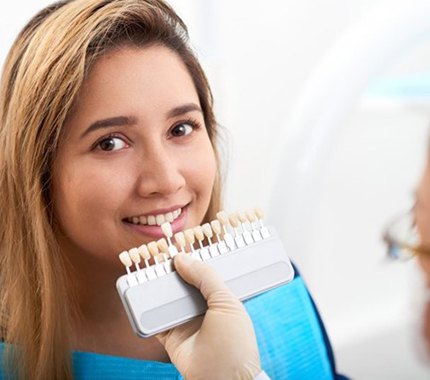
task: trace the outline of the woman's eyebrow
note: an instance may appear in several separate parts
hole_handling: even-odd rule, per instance
[[[137,120],[133,117],[121,116],[99,120],[93,123],[85,130],[81,136],[83,138],[92,132],[98,129],[103,128],[108,128],[114,126],[123,126],[136,124]],[[169,111],[166,116],[168,119],[179,116],[192,111],[197,111],[202,113],[201,107],[194,103],[188,103],[174,108]]]
[[[114,126],[123,126],[136,124],[136,118],[132,117],[122,116],[117,116],[119,117],[115,117],[99,120],[93,123],[85,130],[81,136],[81,138],[98,129],[111,127]]]
[[[169,119],[179,116],[192,111],[197,111],[201,113],[203,113],[200,106],[194,103],[188,103],[174,108],[167,113],[166,117]]]

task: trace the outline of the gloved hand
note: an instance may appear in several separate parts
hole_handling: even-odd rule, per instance
[[[192,258],[186,254],[175,255],[175,266],[177,271],[184,280],[199,289],[208,304],[208,309],[205,315],[187,323],[157,335],[157,339],[163,344],[172,362],[186,380],[203,379],[207,380],[220,379],[237,379],[243,380],[254,379],[261,371],[260,359],[255,334],[251,320],[241,302],[235,297],[216,272],[209,265]]]

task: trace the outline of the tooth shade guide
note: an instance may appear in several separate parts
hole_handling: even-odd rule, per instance
[[[155,272],[157,276],[157,277],[161,277],[167,274],[166,269],[165,269],[163,264],[161,263],[157,263],[154,267]]]
[[[216,220],[214,220],[210,223],[213,231],[215,233],[217,241],[217,251],[221,254],[228,252],[228,249],[224,241],[224,240],[221,239],[220,235],[222,232],[221,224],[217,218]]]
[[[161,255],[158,247],[157,242],[154,241],[147,244],[149,251],[152,256],[154,261],[155,271],[158,277],[159,277],[165,273],[164,269],[163,269],[161,264],[160,266],[160,262],[164,261],[164,258],[162,253]]]
[[[224,232],[224,234],[223,239],[230,250],[234,250],[236,247],[236,243],[235,243],[232,235],[228,232],[227,227],[230,224],[229,219],[225,211],[219,211],[221,212],[217,213],[217,218],[221,225]]]
[[[151,257],[151,256],[149,252],[148,248],[146,244],[142,244],[138,249],[138,251],[140,255],[143,259],[145,263],[145,267],[147,267],[150,265],[149,261]]]
[[[213,244],[211,245],[210,245],[208,249],[209,249],[210,256],[213,257],[219,256],[221,252],[220,251],[218,245],[219,244]]]
[[[218,221],[220,220],[213,220],[210,224],[214,233],[216,234],[218,241],[220,240],[219,235],[220,235],[222,231],[220,222]]]
[[[254,212],[252,211],[247,211],[247,213],[246,214],[252,229],[253,230],[257,229],[257,228],[254,223],[256,223],[257,222],[257,218]]]
[[[140,284],[145,282],[149,280],[148,279],[144,270],[138,270],[136,274],[136,278],[138,282]]]
[[[193,230],[194,234],[198,242],[200,242],[204,240],[204,235],[203,230],[201,226],[197,226],[193,228]]]
[[[169,273],[172,272],[172,261],[168,256],[168,248],[167,243],[165,239],[161,239],[157,241],[157,244],[159,248],[161,253],[160,253],[154,257],[159,266],[163,266],[165,273]]]
[[[259,220],[262,220],[264,218],[264,214],[261,208],[258,207],[254,208],[254,210],[255,214]]]
[[[225,211],[219,211],[216,215],[217,218],[221,224],[222,225],[227,225],[228,223],[228,217]]]
[[[195,237],[193,229],[188,229],[184,231],[184,233],[186,241],[189,245],[191,252],[195,252],[194,247],[193,245],[195,241]]]
[[[241,234],[238,229],[240,224],[239,218],[238,218],[237,214],[231,214],[229,217],[229,219],[230,223],[233,228],[234,234],[235,234],[234,239],[235,242],[237,247],[240,248],[244,246],[245,246],[245,242]]]
[[[133,262],[134,263],[136,264],[140,263],[141,260],[139,252],[137,248],[131,248],[128,252],[129,256]]]
[[[160,253],[158,261],[161,262],[161,261],[164,262],[168,260],[170,255],[169,255],[167,242],[166,239],[162,238],[157,241],[157,245],[159,249]],[[162,255],[162,261],[160,258]]]
[[[147,245],[146,244],[142,244],[142,245],[138,247],[138,251],[141,257],[145,260],[149,260],[151,256]]]
[[[147,281],[148,280],[145,273],[145,270],[140,268],[141,257],[138,248],[133,248],[129,250],[129,254],[136,267],[136,273],[135,273],[138,283],[143,283]]]
[[[186,245],[186,243],[185,236],[183,232],[179,232],[174,235],[174,237],[176,242],[180,249],[182,253],[185,253],[184,249]]]
[[[168,245],[166,239],[162,238],[157,241],[157,243],[158,249],[163,253],[168,253]]]
[[[119,254],[119,258],[122,263],[125,267],[127,272],[127,282],[130,287],[137,285],[137,281],[136,278],[132,272],[131,274],[130,268],[132,265],[132,261],[127,251],[123,251],[123,252]]]
[[[173,235],[171,224],[168,222],[166,222],[161,225],[161,228],[164,234],[167,238],[171,238]]]
[[[213,231],[210,223],[204,223],[206,224],[202,225],[203,232],[208,242],[209,246],[207,248],[209,252],[210,257],[214,257],[219,255],[219,253],[216,242],[214,246],[211,239],[213,236]]]
[[[270,237],[270,233],[263,223],[263,219],[264,215],[261,209],[259,208],[255,208],[254,211],[258,221],[259,227],[259,231],[263,239],[269,238]]]
[[[243,232],[249,231],[249,227],[247,226],[250,226],[252,231],[252,229],[251,222],[245,212],[239,212],[238,215],[242,230],[243,230]]]
[[[170,257],[174,257],[178,252],[177,248],[172,244],[171,238],[173,237],[173,233],[171,225],[169,222],[166,222],[161,225],[162,230],[164,234],[166,237],[168,246],[167,249],[167,253],[168,253]],[[172,221],[173,219],[173,213],[172,215]]]
[[[230,224],[229,223],[227,216],[225,216],[225,224],[222,223],[222,220],[221,222],[224,230],[224,233],[223,238],[226,243],[226,244],[230,250],[233,250],[237,248],[237,246],[233,237],[228,231],[226,227]]]
[[[239,220],[236,214],[232,214],[229,216],[229,220],[230,224],[233,228],[237,228],[239,225]]]
[[[200,261],[203,261],[201,256],[200,255],[199,250],[192,249],[191,253],[190,253],[193,258]]]
[[[203,261],[207,260],[211,258],[208,247],[202,245],[201,241],[199,241],[200,248],[199,253],[200,256]]]
[[[269,238],[270,236],[270,234],[267,228],[268,227],[266,227],[261,223],[260,233],[263,239]]]
[[[198,297],[194,288],[183,282],[177,273],[155,274],[153,267],[151,267],[154,278],[163,276],[162,281],[148,281],[131,288],[127,281],[127,274],[118,278],[117,287],[120,295],[134,330],[140,337],[149,337],[179,325],[206,311],[207,305],[204,300]],[[286,284],[294,279],[294,271],[283,248],[280,240],[274,231],[269,230],[271,237],[262,241],[217,257],[208,261],[231,289],[238,299],[242,301],[273,288]],[[167,269],[166,264],[173,262],[170,258],[164,265],[163,270]],[[146,276],[151,277],[149,269]],[[157,294],[149,298],[148,294]]]
[[[159,254],[159,250],[158,247],[157,242],[153,241],[147,244],[147,245],[149,252],[150,253],[152,257],[154,257]]]
[[[140,271],[140,268],[139,263],[141,262],[141,258],[140,256],[137,248],[133,248],[128,251],[128,252],[131,259],[135,265],[136,269],[136,270]]]
[[[209,223],[205,223],[202,227],[203,232],[206,237],[208,241],[209,245],[213,245],[212,244],[211,238],[213,237],[213,232],[210,224]]]
[[[210,223],[213,231],[215,234],[217,241],[218,246],[222,243],[225,245],[224,241],[222,240],[220,236],[221,230],[221,226],[218,220],[215,220]],[[220,250],[220,253],[224,253],[222,252]]]
[[[228,217],[225,211],[221,211],[219,212],[218,212],[216,216],[217,216],[218,221],[219,221],[224,232],[224,234],[228,234],[227,227],[229,224]]]
[[[257,221],[257,218],[254,212],[252,211],[247,211],[247,216],[251,224],[252,227],[253,225],[253,223]]]
[[[166,271],[166,273],[170,273],[174,270],[173,261],[172,259],[167,259],[164,263],[164,267]]]
[[[230,251],[225,242],[223,241],[221,241],[217,243],[217,247],[220,254],[222,254],[226,253]]]
[[[145,269],[146,275],[149,280],[152,280],[157,278],[157,275],[154,269],[155,264],[154,264]]]
[[[245,213],[240,212],[240,213],[237,214],[241,226],[243,239],[247,245],[253,244],[254,240],[252,236],[247,227],[247,224],[251,224],[250,223]]]
[[[188,229],[184,231],[185,238],[186,240],[189,244],[193,244],[195,241],[195,237],[193,229]]]
[[[130,274],[130,267],[131,267],[133,263],[129,254],[127,251],[124,251],[119,254],[119,258],[121,262],[125,267],[127,271],[128,274]]]
[[[249,222],[249,221],[245,213],[241,212],[237,213],[239,220],[242,224]]]
[[[168,251],[171,258],[172,256],[172,258],[178,254],[178,251],[175,245],[171,244],[170,246],[169,244]]]
[[[260,233],[258,226],[255,225],[256,221],[257,223],[257,218],[254,212],[255,211],[247,211],[247,215],[250,222],[251,227],[252,231],[251,230],[252,237],[255,242],[259,241],[263,239],[262,235]]]
[[[238,235],[234,237],[234,240],[238,248],[242,248],[242,247],[246,246],[246,244],[242,235]]]

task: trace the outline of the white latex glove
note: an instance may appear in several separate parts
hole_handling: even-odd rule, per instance
[[[208,309],[205,315],[187,323],[160,334],[156,336],[166,350],[172,362],[186,380],[238,379],[243,380],[254,379],[261,371],[260,359],[255,334],[251,320],[241,302],[235,297],[216,272],[208,265],[192,258],[188,255],[180,254],[175,257],[175,265],[176,269],[183,279],[200,290],[208,305]]]

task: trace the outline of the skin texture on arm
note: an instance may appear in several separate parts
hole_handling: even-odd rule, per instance
[[[241,302],[235,297],[217,274],[211,267],[184,254],[175,257],[175,267],[183,279],[200,290],[208,304],[208,310],[204,316],[164,333],[157,335],[157,339],[162,343],[176,367],[187,380],[202,379],[236,379],[240,380],[253,379],[261,372],[260,359],[256,339],[251,320]]]

